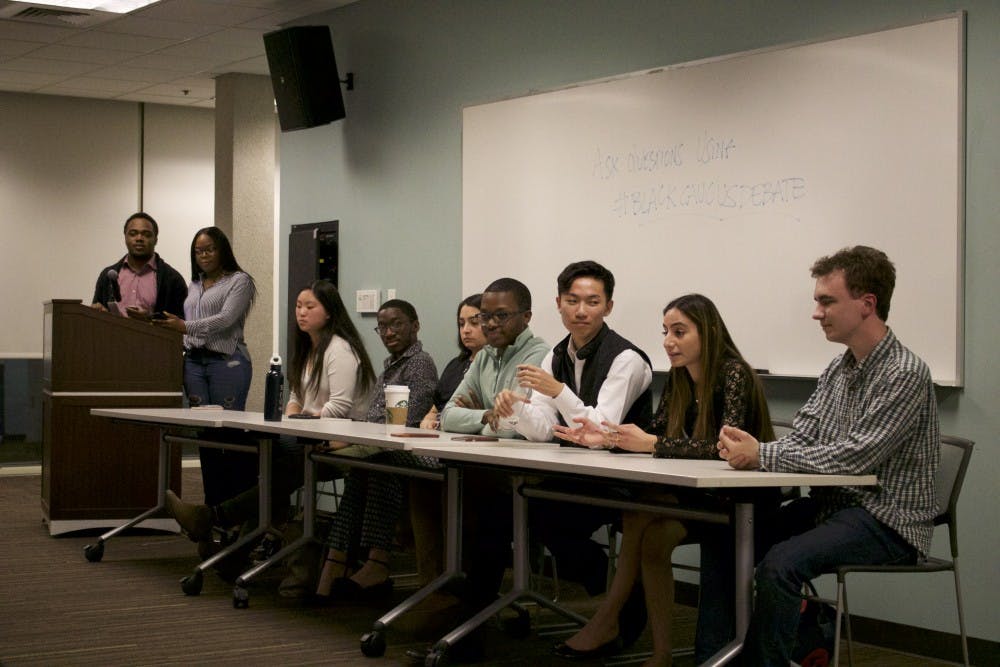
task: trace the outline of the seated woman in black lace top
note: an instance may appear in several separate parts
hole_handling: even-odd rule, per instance
[[[656,415],[646,431],[634,425],[596,424],[585,420],[578,428],[556,427],[558,437],[589,447],[615,447],[631,451],[652,453],[654,457],[717,459],[718,432],[723,424],[736,426],[767,439],[773,434],[760,380],[738,351],[715,305],[703,295],[689,294],[669,302],[663,314],[664,348],[670,360],[671,368]],[[623,535],[617,570],[606,598],[588,624],[567,641],[556,646],[556,653],[570,658],[612,653],[621,648],[618,614],[641,573],[655,650],[646,666],[671,664],[671,629],[673,594],[673,578],[670,560],[672,551],[689,532],[682,522],[653,513],[627,512],[623,513]]]

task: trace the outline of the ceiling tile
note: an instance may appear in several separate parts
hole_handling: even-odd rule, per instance
[[[125,101],[131,101],[174,105],[189,106],[199,100],[187,100],[175,97],[151,94],[145,94],[140,91],[119,96],[114,99]]]
[[[136,55],[130,52],[105,49],[97,49],[75,46],[70,46],[59,43],[44,47],[31,53],[31,57],[36,58],[58,60],[64,60],[102,65],[112,65],[132,58]]]
[[[210,86],[192,86],[173,82],[165,84],[160,84],[143,89],[143,94],[147,93],[169,97],[186,98],[203,98],[214,97],[215,93],[214,81]],[[188,90],[187,95],[182,91]]]
[[[94,77],[142,82],[149,84],[160,83],[172,80],[178,76],[178,72],[168,70],[134,67],[127,64],[122,64],[95,70],[89,74]]]
[[[0,41],[0,58],[18,56],[26,54],[45,46],[45,43],[8,39],[4,39]]]
[[[81,63],[69,61],[49,60],[30,57],[19,57],[0,63],[0,69],[68,76],[80,74],[96,69],[95,65],[90,63]]]
[[[0,39],[7,39],[7,38],[50,43],[70,36],[79,31],[74,29],[37,25],[20,21],[0,20]]]
[[[61,43],[92,48],[107,48],[138,53],[148,53],[175,44],[178,40],[171,38],[154,37],[92,30],[62,40]]]
[[[231,63],[219,71],[235,72],[270,76],[270,71],[266,56],[261,56]]]
[[[237,46],[231,44],[211,43],[199,39],[184,42],[161,50],[157,54],[170,55],[176,55],[219,63],[223,63],[242,60],[260,55],[264,53],[263,41],[253,47]]]
[[[89,77],[77,77],[69,81],[60,83],[60,87],[70,87],[81,90],[100,91],[112,93],[127,93],[145,88],[147,84],[140,82],[127,81]]]
[[[263,37],[264,31],[260,30],[240,28],[228,28],[212,33],[199,38],[195,41],[217,44],[227,44],[237,46],[250,48],[257,47],[263,48]]]
[[[287,24],[349,3],[353,0],[162,0],[158,5],[102,23],[92,29],[45,25],[0,19],[0,90],[27,91],[116,99],[128,99],[180,105],[214,106],[214,76],[230,72],[270,76],[263,46],[263,34]]]
[[[157,53],[139,55],[128,62],[132,66],[168,70],[179,72],[195,73],[211,69],[219,61],[208,59],[200,59]]]
[[[208,3],[201,0],[165,0],[134,13],[142,18],[161,19],[224,26],[232,26],[256,19],[268,14],[270,10],[235,4],[225,4]]]
[[[72,97],[84,97],[104,99],[108,99],[111,91],[96,89],[79,88],[60,84],[56,84],[37,89],[35,92],[42,94],[62,95]]]
[[[4,80],[1,72],[0,74],[0,86],[3,92],[33,92],[37,90],[39,84],[27,83],[22,83]]]
[[[31,85],[40,86],[55,83],[65,79],[65,76],[35,72],[26,72],[0,69],[0,86],[6,87],[7,83],[19,85]]]
[[[181,40],[195,38],[216,31],[218,26],[176,21],[148,19],[130,15],[102,25],[102,31],[109,32]]]

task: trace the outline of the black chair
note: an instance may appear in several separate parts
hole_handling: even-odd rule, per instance
[[[942,435],[940,464],[936,478],[936,491],[941,511],[934,520],[934,526],[948,525],[951,559],[929,557],[911,565],[847,565],[836,568],[837,588],[835,637],[833,663],[835,667],[839,664],[839,646],[841,630],[841,612],[846,623],[849,664],[853,664],[851,629],[847,600],[846,579],[848,574],[861,573],[927,573],[952,571],[954,580],[958,617],[964,665],[969,666],[969,658],[960,585],[957,522],[957,506],[960,493],[974,445],[972,441],[962,438]]]

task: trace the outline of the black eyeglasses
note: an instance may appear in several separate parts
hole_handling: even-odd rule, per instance
[[[528,312],[524,310],[510,312],[500,311],[489,313],[491,312],[481,311],[478,315],[479,321],[482,326],[492,321],[496,321],[499,326],[505,325],[512,317]]]
[[[373,328],[373,330],[380,335],[385,335],[390,331],[394,333],[398,333],[405,328],[408,322],[400,321],[395,321],[385,325],[379,325]]]

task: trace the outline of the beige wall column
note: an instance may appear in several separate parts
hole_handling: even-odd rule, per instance
[[[264,379],[269,360],[278,343],[273,339],[274,269],[276,120],[271,82],[267,76],[240,74],[225,74],[216,79],[215,140],[215,223],[231,238],[236,256],[242,267],[255,278],[258,294],[246,326],[246,338],[254,369],[253,380],[247,404],[248,410],[262,410]]]

